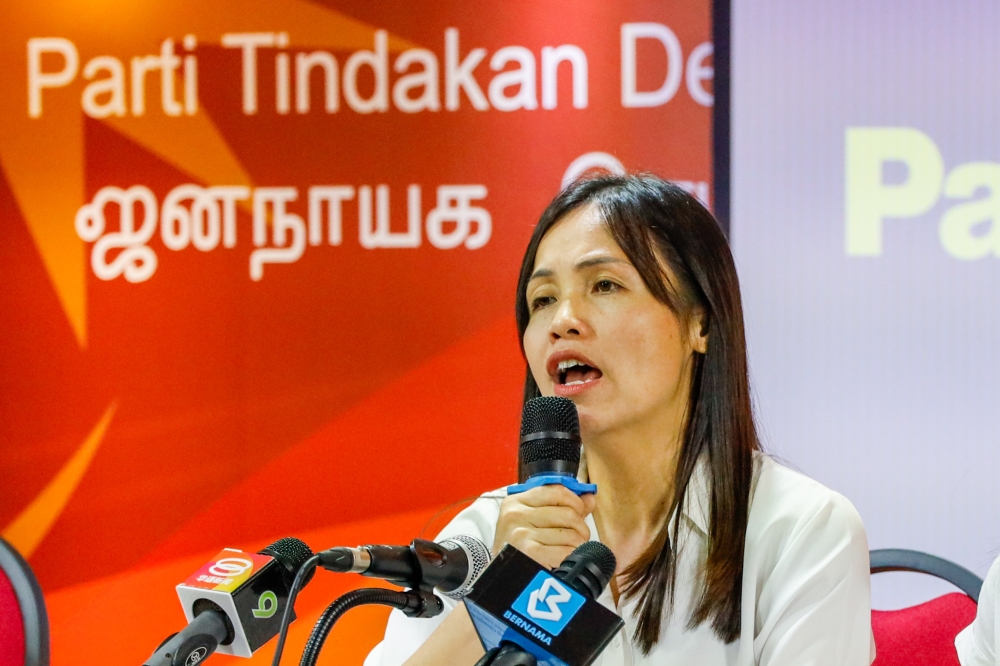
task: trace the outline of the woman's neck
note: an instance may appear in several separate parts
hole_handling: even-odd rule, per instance
[[[601,539],[617,555],[619,572],[635,561],[647,548],[668,518],[667,512],[673,498],[675,473],[684,417],[682,413],[646,421],[641,425],[589,437],[585,444],[587,472],[590,482],[598,484],[597,505],[593,516]]]

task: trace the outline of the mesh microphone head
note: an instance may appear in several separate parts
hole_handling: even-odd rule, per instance
[[[579,419],[575,404],[570,399],[559,397],[537,397],[526,402],[523,407],[520,433],[522,437],[532,433],[548,431],[579,434]]]
[[[609,582],[613,575],[617,564],[615,555],[607,546],[602,543],[595,541],[588,541],[581,545],[575,549],[573,555],[587,559],[595,564],[605,579]]]
[[[490,563],[491,557],[490,551],[480,539],[467,535],[457,535],[446,540],[441,543],[447,547],[448,542],[455,544],[466,554],[468,569],[464,579],[456,588],[438,589],[442,594],[453,599],[461,599],[469,592],[480,575]]]
[[[616,566],[616,558],[610,549],[602,543],[594,541],[589,541],[576,548],[560,565],[553,575],[575,589],[582,594],[592,599],[598,598],[613,576]]]
[[[290,585],[299,569],[313,554],[309,546],[299,539],[292,537],[285,537],[271,544],[258,553],[273,557],[286,570],[284,576]],[[311,579],[311,573],[305,582]]]
[[[565,461],[578,467],[580,460],[580,445],[578,441],[566,439],[555,439],[545,438],[525,442],[520,445],[520,458],[522,465],[552,461]]]
[[[524,403],[521,426],[521,441],[519,449],[522,479],[539,474],[558,472],[575,475],[579,467],[580,457],[579,421],[575,404],[566,398],[556,397],[538,397]]]

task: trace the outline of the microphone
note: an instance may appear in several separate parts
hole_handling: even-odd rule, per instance
[[[483,573],[464,601],[484,649],[507,657],[519,649],[533,656],[538,664],[549,666],[590,666],[624,624],[621,618],[596,601],[614,574],[616,559],[611,550],[599,542],[591,541],[578,546],[552,573],[508,543]]]
[[[597,599],[611,580],[617,565],[616,558],[611,550],[605,545],[596,541],[588,541],[576,548],[560,565],[552,574],[589,599]]]
[[[312,555],[310,548],[300,540],[289,537],[278,540],[258,553],[246,553],[233,549],[224,549],[176,588],[189,624],[179,632],[167,638],[145,662],[143,666],[194,666],[215,652],[248,658],[265,643],[278,633],[289,590],[298,570]]]
[[[578,413],[575,404],[571,400],[561,397],[538,397],[528,401],[523,405],[519,447],[519,455],[521,478],[527,478],[525,482],[508,486],[508,495],[517,494],[542,485],[561,484],[578,495],[597,492],[596,484],[582,483],[575,479],[579,468],[581,443]]]
[[[365,576],[384,579],[403,587],[427,590],[436,590],[445,596],[458,600],[466,595],[479,576],[490,562],[490,551],[479,539],[466,535],[458,535],[437,543],[421,539],[414,539],[409,546],[392,546],[372,545],[353,548],[333,548],[318,553],[319,565],[330,571],[358,573]]]

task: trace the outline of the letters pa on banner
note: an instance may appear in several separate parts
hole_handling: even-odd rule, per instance
[[[845,132],[845,250],[849,257],[879,257],[883,255],[883,228],[886,220],[916,219],[928,213],[944,199],[947,206],[938,224],[938,239],[945,252],[953,258],[965,261],[975,261],[989,257],[1000,258],[1000,163],[992,161],[975,161],[958,164],[947,170],[940,149],[931,137],[918,129],[906,127],[851,127]],[[900,182],[888,182],[883,173],[893,164],[904,168],[905,176]]]
[[[288,209],[300,197],[297,187],[200,186],[185,183],[171,190],[160,205],[151,189],[138,184],[126,189],[110,186],[101,188],[90,202],[80,208],[75,219],[76,232],[83,241],[93,243],[90,264],[95,275],[104,281],[122,277],[133,284],[147,280],[155,273],[159,258],[149,244],[158,227],[164,247],[177,252],[191,245],[204,253],[221,246],[232,249],[237,243],[237,203],[251,202],[253,250],[249,262],[250,277],[255,281],[262,280],[266,264],[290,264],[302,257],[307,246],[342,245],[345,202],[356,202],[359,244],[366,249],[420,248],[424,238],[435,248],[449,250],[462,246],[472,251],[484,247],[492,235],[492,219],[488,210],[475,204],[486,198],[488,189],[481,184],[437,186],[435,207],[423,216],[421,186],[411,184],[407,189],[407,225],[405,231],[390,230],[390,192],[388,186],[321,185],[308,187],[306,197],[308,210],[306,219]],[[118,207],[118,230],[111,231],[105,213],[111,203]]]

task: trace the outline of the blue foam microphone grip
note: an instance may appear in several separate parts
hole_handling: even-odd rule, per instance
[[[536,487],[547,485],[559,484],[564,486],[577,495],[588,494],[596,494],[597,490],[596,484],[584,483],[572,476],[561,474],[545,474],[543,473],[529,478],[523,483],[509,485],[507,488],[508,495],[519,494]]]

